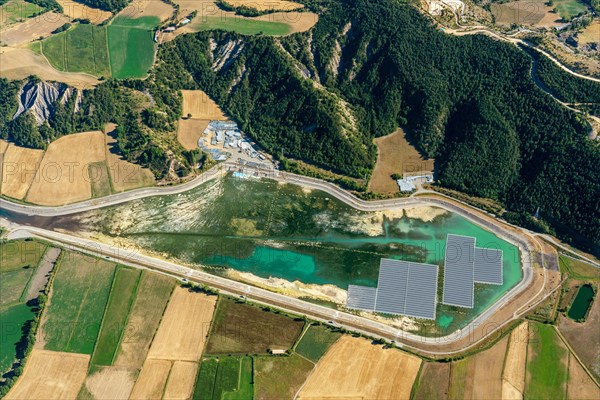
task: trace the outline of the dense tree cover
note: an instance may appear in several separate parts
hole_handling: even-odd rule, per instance
[[[115,13],[123,9],[129,4],[131,0],[76,0],[79,2],[88,6]],[[43,0],[41,1],[47,1]]]
[[[49,11],[54,10],[58,12],[63,12],[63,9],[61,5],[55,0],[25,0],[30,3],[35,4],[41,7],[45,10]]]
[[[550,223],[564,239],[583,239],[579,242],[600,252],[600,213],[597,199],[600,194],[600,149],[586,139],[587,125],[582,118],[562,107],[538,88],[531,79],[531,58],[513,46],[478,35],[454,37],[439,31],[413,7],[390,0],[325,0],[307,3],[311,9],[322,10],[318,24],[309,32],[282,38],[246,37],[220,32],[179,37],[174,43],[166,46],[165,54],[179,58],[201,89],[205,90],[261,144],[272,153],[305,161],[356,177],[372,168],[375,156],[371,142],[373,137],[389,133],[399,125],[407,126],[418,148],[426,155],[437,158],[436,173],[441,184],[470,194],[498,199],[518,215],[532,214],[539,206],[541,217]],[[243,49],[220,70],[212,67],[218,51],[211,50],[211,41],[219,46],[242,39]],[[338,98],[344,99],[357,122],[356,130],[347,130],[347,121],[340,109]],[[301,70],[312,79],[303,78]]]
[[[535,61],[534,66],[534,70],[535,74],[543,86],[552,93],[555,97],[564,102],[571,103],[582,103],[581,108],[590,110],[592,114],[600,116],[600,83],[584,79],[581,79],[566,73],[558,66],[548,58],[543,56],[534,50],[526,49]]]
[[[9,81],[3,78],[0,78],[0,138],[6,139],[8,136],[6,129],[6,125],[12,118],[18,107],[17,94],[19,90],[19,82],[13,81]]]

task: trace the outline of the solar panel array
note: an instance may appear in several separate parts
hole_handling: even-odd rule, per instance
[[[349,285],[348,290],[347,304],[347,308],[362,310],[367,311],[373,311],[375,308],[375,302],[377,294],[377,288],[354,285]]]
[[[502,285],[503,281],[502,270],[503,258],[503,254],[501,250],[475,247],[474,256],[474,263],[475,267],[474,272],[474,282],[497,285]]]
[[[373,296],[373,288],[349,285],[348,292],[347,308],[364,310],[397,315],[406,315],[420,318],[435,319],[437,300],[437,288],[438,266],[390,259],[381,259],[379,273],[378,286],[375,290],[375,302],[371,303]],[[373,304],[372,308],[368,307]]]
[[[437,302],[438,266],[433,265],[381,258],[377,288],[352,285],[348,286],[347,308],[368,311],[430,319],[435,319]],[[474,283],[502,285],[503,280],[502,274],[503,254],[501,250],[475,247],[476,239],[472,237],[449,234],[446,241],[443,292],[442,303],[465,308],[474,308]]]
[[[474,303],[474,260],[475,238],[449,234],[446,243],[444,274],[443,301],[444,304],[468,308],[472,308]]]

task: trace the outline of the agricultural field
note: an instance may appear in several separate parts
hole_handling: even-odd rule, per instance
[[[295,349],[296,352],[306,358],[316,363],[326,352],[342,335],[337,332],[333,332],[329,327],[321,325],[311,325],[298,343]]]
[[[567,394],[566,398],[574,400],[577,399],[600,399],[600,389],[593,381],[586,372],[573,355],[569,355],[569,377],[567,385]]]
[[[202,361],[198,375],[194,391],[194,399],[220,400],[251,399],[254,393],[253,378],[253,359],[250,357],[242,357],[226,356],[217,358],[206,358]]]
[[[89,257],[78,253],[65,253],[57,269],[50,294],[50,301],[44,313],[40,340],[46,350],[62,351],[87,354],[92,354],[96,343],[115,270],[115,265],[106,261]]]
[[[500,4],[494,3],[490,5],[491,12],[495,18],[495,24],[503,26],[510,26],[514,24],[539,27],[540,28],[550,28],[561,24],[559,15],[552,12],[553,7],[547,5],[545,0],[520,0]]]
[[[528,322],[524,322],[511,332],[507,351],[504,363],[502,395],[503,398],[522,398],[525,387],[526,363],[529,331],[528,328]]]
[[[63,10],[63,14],[73,19],[87,19],[93,24],[97,25],[109,19],[112,15],[110,12],[90,7],[82,3],[69,0],[56,0],[62,6]]]
[[[227,118],[217,104],[204,92],[200,90],[182,90],[183,106],[183,116],[194,119],[207,120],[227,120]]]
[[[26,201],[41,205],[56,206],[88,199],[92,197],[92,190],[89,173],[89,164],[105,161],[106,157],[104,149],[104,135],[99,131],[88,132],[63,136],[49,145],[39,167],[34,180],[27,194]]]
[[[559,330],[584,364],[599,381],[600,379],[600,302],[597,298],[593,303],[585,322],[579,323],[563,315],[559,315],[558,324]]]
[[[395,349],[384,349],[380,346],[372,344],[369,340],[345,336],[336,342],[318,363],[315,370],[309,377],[298,395],[298,399],[305,399],[331,397],[409,399],[414,382],[421,366],[421,359]]]
[[[123,331],[127,321],[130,309],[135,297],[140,276],[140,270],[123,267],[118,267],[113,282],[111,292],[104,315],[102,323],[102,327],[99,334],[91,361],[92,365],[112,365],[117,350],[119,346]]]
[[[136,296],[129,315],[117,353],[114,365],[137,369],[141,368],[148,352],[151,342],[158,327],[176,282],[162,275],[144,271],[141,275]],[[141,325],[145,329],[140,329]]]
[[[15,146],[12,142],[6,150],[3,157],[2,179],[1,186],[1,194],[16,199],[23,199],[26,195],[29,188],[34,179],[35,175],[28,172],[37,169],[43,157],[44,151]]]
[[[600,20],[595,19],[593,22],[577,35],[579,45],[583,45],[597,43],[600,41]]]
[[[46,56],[50,64],[60,71],[79,72],[87,73],[91,75],[109,77],[111,76],[107,43],[106,30],[105,26],[97,26],[90,24],[77,24],[68,30],[55,35],[41,42],[41,53]]]
[[[175,288],[148,353],[148,358],[153,359],[188,361],[198,361],[201,357],[213,314],[217,297],[195,292],[182,287]]]
[[[471,357],[452,364],[451,369],[449,389],[449,397],[454,398],[481,398],[483,399],[502,398],[502,382],[503,364],[499,361],[505,357],[506,350],[508,343],[509,337],[506,336],[490,348]]]
[[[27,301],[27,292],[28,284],[38,265],[39,264],[46,249],[45,245],[35,241],[28,241],[20,240],[0,244],[0,292],[2,295],[0,298],[0,308],[14,303]]]
[[[88,369],[89,355],[57,352],[38,349],[34,349],[28,358],[23,374],[5,398],[10,399],[72,399],[76,398],[84,381]]]
[[[305,323],[301,320],[294,320],[286,316],[262,309],[258,306],[236,301],[230,298],[223,297],[219,300],[206,349],[206,354],[265,354],[271,349],[285,349],[291,349],[302,330]]]
[[[432,173],[434,165],[434,159],[425,160],[409,142],[403,129],[398,129],[397,131],[389,135],[375,139],[378,151],[378,156],[376,164],[368,186],[369,191],[377,193],[395,193],[399,191],[397,183],[391,176],[393,174],[400,174],[419,175],[425,173]]]
[[[166,360],[148,359],[145,362],[131,393],[130,399],[160,399],[162,397],[171,367],[171,361]]]
[[[2,47],[0,50],[0,57],[2,57],[2,63],[0,63],[0,76],[12,80],[19,80],[27,78],[31,75],[35,75],[43,80],[62,82],[79,89],[84,89],[92,87],[99,83],[98,79],[87,74],[79,73],[61,72],[52,67],[46,58],[40,54],[41,50],[37,54],[28,48],[16,48]],[[38,41],[29,46],[35,46],[39,49],[41,45]]]
[[[192,28],[198,31],[203,31],[219,29],[234,32],[245,35],[256,35],[258,34],[270,36],[284,36],[292,33],[292,29],[290,25],[283,22],[278,22],[263,20],[229,16],[225,17],[208,16],[197,22],[193,22]]]
[[[12,25],[0,33],[0,41],[2,45],[11,46],[18,46],[27,44],[42,37],[46,37],[50,36],[52,32],[70,21],[66,16],[53,12],[48,12],[36,17]]]
[[[159,18],[151,16],[146,16],[134,19],[119,16],[113,20],[111,24],[107,27],[108,40],[108,44],[112,77],[119,79],[128,78],[139,78],[144,77],[154,62],[155,44],[153,40],[153,36],[152,31],[160,22]]]
[[[420,375],[414,398],[416,400],[436,400],[447,399],[448,395],[450,375],[451,364],[447,363],[436,363],[424,362]]]
[[[19,303],[11,306],[0,308],[0,319],[3,333],[2,340],[0,340],[0,375],[10,369],[17,355],[16,343],[18,343],[22,336],[22,327],[29,321],[34,319],[35,315],[30,307],[23,303]]]
[[[112,188],[111,179],[108,167],[106,161],[99,161],[101,162],[91,163],[88,166],[88,174],[91,186],[91,194],[93,198],[103,197],[109,195],[113,192]]]
[[[204,136],[203,132],[209,124],[210,120],[194,119],[182,119],[178,121],[177,138],[180,144],[187,150],[192,150],[198,148],[198,140]]]
[[[296,2],[284,0],[227,0],[227,3],[235,7],[241,7],[243,6],[255,9],[259,11],[272,10],[276,10],[287,11],[299,9],[305,7],[301,4]]]
[[[0,6],[0,32],[15,23],[24,21],[40,13],[43,9],[37,5],[21,0],[10,0]],[[1,34],[0,39],[1,41]]]
[[[293,398],[298,391],[302,386],[310,373],[314,369],[314,364],[296,354],[286,357],[255,357],[255,396],[256,400],[263,400]]]
[[[173,14],[174,10],[170,5],[161,1],[147,0],[134,0],[117,15],[119,16],[134,19],[146,16],[150,16],[157,17],[160,21],[164,21]]]
[[[582,0],[553,0],[554,4],[553,7],[556,8],[561,18],[568,20],[578,15],[578,14],[586,12],[588,9],[588,5]]]
[[[569,355],[568,351],[556,333],[553,326],[536,323],[529,323],[530,337],[527,354],[527,374],[525,392],[524,394],[525,398],[564,398],[566,395],[566,385],[568,377],[568,359]]]
[[[198,368],[198,364],[194,362],[176,361],[172,365],[163,395],[163,399],[189,399],[193,392]]]

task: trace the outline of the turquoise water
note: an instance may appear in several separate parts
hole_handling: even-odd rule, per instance
[[[227,177],[203,185],[183,195],[144,199],[130,204],[84,214],[77,219],[88,230],[97,230],[108,235],[125,237],[141,246],[190,263],[218,268],[232,268],[265,278],[274,277],[311,284],[332,284],[344,289],[350,284],[376,286],[380,258],[387,257],[438,264],[442,272],[446,235],[452,233],[477,237],[477,246],[501,249],[503,253],[503,286],[475,284],[475,309],[469,310],[438,304],[436,323],[423,322],[424,334],[460,328],[497,300],[522,278],[518,248],[456,214],[446,213],[429,222],[409,218],[401,213],[377,213],[359,212],[319,191],[305,192],[295,185],[283,185],[270,181],[244,180]],[[443,278],[440,274],[438,291],[440,300]]]

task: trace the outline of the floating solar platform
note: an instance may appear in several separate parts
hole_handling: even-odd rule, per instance
[[[347,308],[364,310],[396,315],[405,315],[420,318],[435,319],[437,300],[438,266],[390,259],[381,259],[377,289],[360,286],[349,285],[348,292]],[[375,295],[373,300],[374,289]],[[373,307],[369,308],[372,303]]]
[[[445,253],[444,279],[443,292],[443,303],[449,305],[467,308],[473,308],[474,304],[474,261],[475,239],[474,237],[455,235],[449,234],[447,237]]]
[[[377,288],[353,285],[349,285],[348,289],[347,302],[347,308],[362,310],[367,311],[374,311],[375,307],[375,302],[377,294]]]
[[[475,247],[474,254],[474,281],[480,283],[498,285],[502,285],[503,281],[502,271],[503,263],[503,254],[501,250]]]

